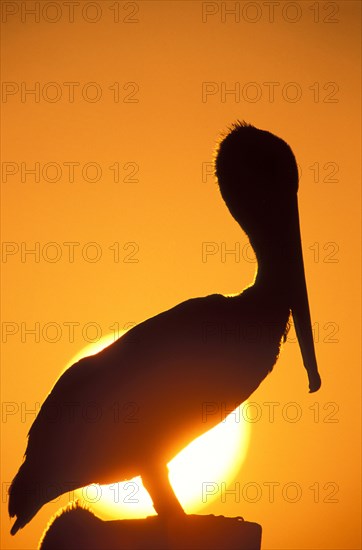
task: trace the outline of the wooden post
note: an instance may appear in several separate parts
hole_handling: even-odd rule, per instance
[[[245,521],[241,517],[231,518],[222,516],[204,515],[185,515],[185,517],[167,521],[154,516],[143,519],[103,521],[88,510],[77,506],[66,509],[53,520],[45,532],[39,546],[39,550],[260,550],[262,529],[258,524]]]

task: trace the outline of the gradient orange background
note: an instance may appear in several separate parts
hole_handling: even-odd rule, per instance
[[[288,342],[274,371],[251,398],[263,414],[253,425],[248,457],[232,488],[241,494],[217,500],[201,513],[242,517],[263,525],[263,550],[353,550],[360,548],[360,274],[359,85],[359,2],[279,2],[272,21],[266,2],[255,3],[244,12],[246,2],[99,2],[100,21],[90,23],[98,14],[92,6],[81,12],[87,2],[80,2],[71,24],[63,1],[41,13],[39,22],[21,12],[35,2],[2,2],[19,9],[14,15],[3,12],[2,54],[3,82],[25,83],[28,88],[56,81],[63,93],[58,103],[17,94],[2,97],[2,162],[34,164],[58,163],[64,170],[58,183],[28,176],[22,183],[20,171],[2,182],[2,242],[32,247],[55,241],[63,254],[57,263],[18,254],[2,256],[2,468],[2,549],[34,549],[50,516],[67,501],[67,497],[44,507],[27,527],[11,539],[7,508],[7,487],[19,467],[34,414],[25,412],[42,402],[67,362],[93,338],[95,333],[81,334],[87,323],[95,323],[105,336],[117,322],[120,329],[141,321],[190,297],[237,292],[252,281],[256,264],[246,260],[247,240],[226,209],[212,176],[201,177],[203,164],[210,162],[219,133],[238,117],[277,134],[291,144],[301,169],[299,198],[304,254],[312,315],[316,330],[316,351],[324,385],[317,394],[310,395],[297,343]],[[40,331],[51,322],[62,327],[58,342],[52,329],[36,343],[34,336],[22,334],[21,323],[30,328],[40,322]],[[80,172],[87,162],[97,162],[103,171],[100,180],[90,184]],[[99,102],[86,101],[80,92],[88,82],[96,82],[103,92]],[[94,264],[82,256],[83,246],[95,241],[103,256]],[[288,483],[298,484],[302,490],[300,501],[291,504],[282,492]],[[258,484],[262,496],[254,504],[240,492],[246,483]],[[249,82],[257,83],[263,94],[257,102],[247,101],[242,94]],[[303,96],[294,103],[281,93],[289,82],[295,82]],[[202,247],[204,242],[217,242],[220,252],[203,260]],[[229,254],[222,262],[221,247],[233,248],[240,242],[241,259]],[[122,181],[131,170],[126,162],[138,164],[138,182]],[[133,88],[122,89],[130,81],[140,87],[131,104],[122,101]],[[204,82],[214,82],[218,93],[202,98],[202,87]],[[78,162],[74,183],[70,182],[64,162]],[[231,88],[240,83],[240,102],[233,95],[222,96],[222,87]],[[298,422],[288,421],[290,402],[303,414]],[[78,82],[73,103],[68,101],[68,89],[63,82]],[[133,263],[124,261],[133,249],[122,249],[131,241],[138,250]],[[72,263],[65,242],[79,242]],[[121,99],[117,104],[109,87],[118,81]],[[266,82],[277,82],[274,101],[270,101]],[[109,166],[120,162],[120,180],[117,184]],[[113,243],[120,243],[120,262],[114,260]],[[70,342],[68,327],[70,322],[79,323]],[[115,23],[111,6],[118,4],[120,21]],[[225,13],[236,4],[241,18]],[[277,402],[273,423],[268,402]],[[272,500],[267,486],[279,482]],[[6,335],[9,326],[20,328],[16,334]],[[331,166],[339,171],[331,178]],[[96,249],[86,248],[90,258]]]

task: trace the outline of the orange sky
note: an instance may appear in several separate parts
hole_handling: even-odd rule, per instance
[[[238,494],[214,501],[203,513],[239,515],[262,524],[264,550],[354,550],[360,547],[359,507],[360,467],[360,273],[359,269],[360,219],[359,2],[280,2],[273,13],[268,2],[83,2],[71,12],[63,2],[40,2],[37,15],[27,13],[35,2],[2,2],[2,8],[2,323],[2,467],[2,549],[34,549],[49,518],[66,500],[45,506],[29,525],[12,539],[8,533],[6,490],[22,459],[35,405],[41,403],[68,361],[92,339],[141,321],[188,298],[216,292],[233,294],[251,282],[256,267],[248,255],[247,240],[225,207],[212,177],[206,174],[219,133],[238,117],[277,134],[291,144],[301,169],[299,200],[304,254],[319,366],[324,384],[319,392],[310,396],[298,346],[288,341],[273,373],[251,398],[262,415],[252,426],[249,453],[234,487]],[[260,497],[256,503],[242,491],[246,484],[253,483]],[[215,255],[202,256],[203,243],[217,243]],[[240,248],[240,258],[229,253],[223,261],[223,250]],[[301,411],[300,421],[290,422],[292,411]],[[300,499],[293,504],[293,487],[300,491]],[[273,423],[270,402],[276,402]],[[36,167],[39,177],[26,171]],[[37,334],[26,332],[35,326]]]

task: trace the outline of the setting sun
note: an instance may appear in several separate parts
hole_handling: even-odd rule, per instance
[[[244,420],[240,410],[236,409],[227,416],[215,427],[193,441],[168,463],[169,475],[172,486],[186,513],[196,513],[219,496],[219,487],[229,485],[236,476],[243,463],[248,448],[250,431],[250,424]],[[105,519],[120,518],[133,518],[149,516],[155,514],[151,498],[143,486],[140,476],[133,479],[108,485],[93,484],[76,491],[75,496],[81,503],[89,506],[100,516]],[[114,342],[114,333],[104,337],[96,343],[88,345],[71,360],[66,368],[83,357],[95,354]]]

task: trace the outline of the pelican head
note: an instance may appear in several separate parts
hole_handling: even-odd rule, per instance
[[[262,273],[262,279],[273,286],[274,292],[280,279],[283,290],[287,292],[305,368],[308,374],[310,392],[317,391],[321,384],[315,354],[301,242],[297,195],[298,189],[298,169],[294,155],[288,144],[271,133],[242,122],[237,122],[220,143],[217,151],[215,165],[217,178],[222,196],[232,215],[248,235],[258,259],[258,277]]]

